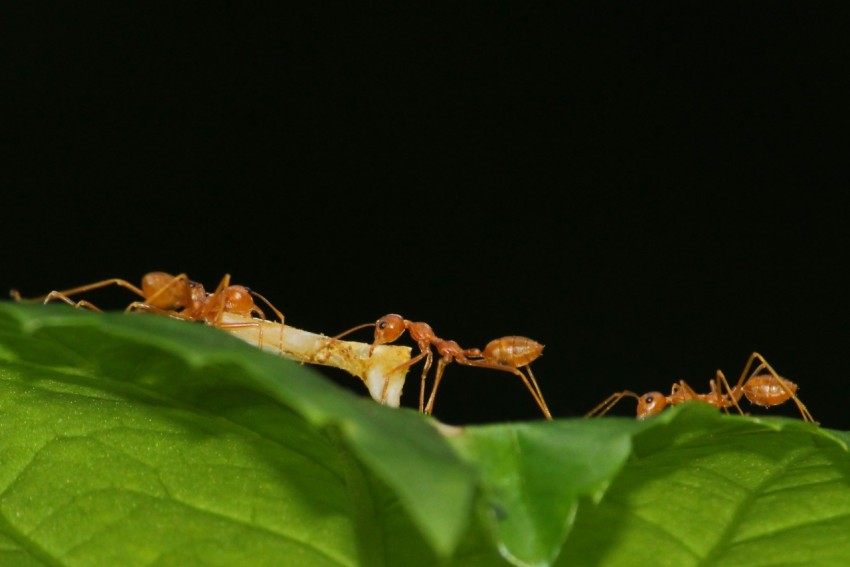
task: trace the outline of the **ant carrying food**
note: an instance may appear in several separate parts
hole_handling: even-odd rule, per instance
[[[27,300],[23,299],[17,290],[11,290],[10,294],[17,301],[49,302],[59,300],[78,308],[86,308],[101,312],[95,305],[85,300],[75,302],[70,297],[81,293],[114,285],[127,289],[144,299],[129,304],[125,311],[147,311],[189,321],[198,321],[221,328],[256,326],[254,322],[238,323],[223,323],[222,318],[225,313],[265,319],[264,313],[256,304],[253,297],[257,297],[272,309],[283,323],[284,315],[264,297],[244,286],[230,284],[230,274],[225,274],[213,293],[207,293],[202,284],[189,280],[186,274],[173,275],[163,272],[148,272],[142,279],[140,288],[123,279],[113,278],[62,291],[53,291],[44,296]]]
[[[421,377],[420,390],[419,411],[428,414],[432,413],[437,389],[446,365],[455,362],[460,364],[510,372],[521,378],[546,418],[551,420],[552,416],[543,398],[542,393],[528,365],[542,353],[543,345],[524,337],[505,337],[491,341],[483,351],[479,349],[462,349],[457,342],[443,339],[437,336],[427,323],[410,321],[397,314],[389,314],[382,317],[375,322],[359,325],[333,337],[337,339],[357,330],[371,326],[375,326],[374,339],[370,352],[377,346],[393,342],[407,331],[420,349],[420,354],[396,368],[394,372],[413,365],[424,358],[425,363]],[[425,382],[434,358],[432,345],[440,356],[438,360],[435,380],[427,405],[425,403]],[[529,378],[519,369],[525,365],[529,372]]]
[[[347,341],[329,341],[328,337],[285,325],[283,314],[264,297],[244,286],[230,284],[230,274],[225,275],[212,293],[207,293],[202,284],[189,280],[186,274],[173,275],[162,272],[152,272],[144,275],[140,288],[123,279],[113,278],[62,291],[54,291],[42,297],[24,300],[16,289],[11,291],[12,297],[21,302],[39,302],[62,301],[75,307],[102,311],[86,300],[74,302],[71,296],[114,285],[127,289],[143,299],[127,306],[124,312],[143,311],[189,321],[196,321],[214,326],[260,349],[303,363],[313,363],[340,368],[359,378],[368,387],[370,395],[381,404],[398,407],[406,372],[395,371],[410,358],[411,348],[399,346],[385,346],[373,354],[374,346]],[[266,303],[278,317],[280,322],[266,320],[263,311],[255,304],[254,297]],[[269,344],[263,340],[270,336]]]
[[[754,351],[746,364],[738,381],[734,387],[730,387],[722,371],[718,370],[715,379],[710,380],[710,393],[699,394],[683,380],[673,385],[670,395],[666,396],[662,393],[656,391],[647,393],[640,396],[628,390],[614,393],[588,413],[585,417],[602,416],[624,397],[632,397],[638,400],[637,419],[643,419],[658,414],[669,405],[674,405],[690,401],[701,401],[728,412],[728,408],[735,407],[741,415],[743,413],[738,402],[744,397],[753,404],[768,407],[777,406],[791,399],[797,406],[804,421],[816,423],[809,411],[796,395],[798,386],[789,380],[779,376],[762,355]],[[760,363],[751,373],[750,369],[756,360]]]

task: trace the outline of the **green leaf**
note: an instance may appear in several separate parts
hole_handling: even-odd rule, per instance
[[[453,428],[408,409],[387,408],[335,386],[310,367],[267,354],[214,328],[147,314],[98,314],[56,305],[0,304],[0,565],[465,565],[845,565],[850,554],[850,435],[790,419],[726,415],[703,403],[684,404],[643,422],[625,418],[571,419]]]
[[[706,404],[694,403],[665,412],[634,438],[634,453],[615,481],[609,486],[602,501],[579,514],[561,555],[559,565],[789,565],[847,565],[850,551],[850,462],[844,435],[790,419],[725,416]]]
[[[359,489],[361,462],[383,485],[439,557],[451,553],[467,528],[475,477],[425,418],[410,410],[395,411],[351,395],[326,381],[310,368],[262,352],[215,329],[161,317],[90,313],[53,305],[35,306],[4,303],[0,308],[0,456],[0,480],[4,489],[0,504],[13,552],[92,564],[110,557],[109,553],[129,554],[145,564],[149,559],[191,556],[206,565],[205,553],[214,553],[225,564],[242,553],[276,564],[280,555],[292,557],[292,564],[357,564],[359,555],[384,558],[374,551],[394,543],[374,540],[383,534],[358,518],[373,496]]]
[[[598,497],[629,456],[632,434],[644,426],[639,422],[615,423],[609,420],[587,421],[572,420],[553,423],[542,422],[498,425],[470,428],[453,440],[460,451],[480,468],[484,492],[481,513],[485,521],[495,536],[503,555],[515,564],[548,565],[558,556],[564,540],[572,525],[581,496]]]

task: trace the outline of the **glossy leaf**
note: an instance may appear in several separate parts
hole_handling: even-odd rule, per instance
[[[603,500],[579,515],[558,563],[562,565],[846,565],[850,554],[850,468],[845,435],[786,418],[745,418],[722,415],[709,406],[696,403],[663,414],[651,427],[635,436],[633,456],[607,490]]]
[[[58,506],[77,506],[94,491],[125,513],[88,523],[79,545],[112,546],[135,555],[137,550],[118,545],[119,539],[94,537],[116,531],[120,517],[128,520],[127,543],[140,542],[146,532],[155,543],[165,534],[176,538],[149,552],[160,558],[174,546],[186,553],[190,542],[215,542],[217,548],[232,540],[237,548],[267,550],[270,562],[284,550],[267,543],[281,539],[342,564],[356,562],[355,541],[372,531],[354,521],[370,494],[357,491],[358,469],[364,466],[384,484],[438,556],[451,552],[466,528],[474,487],[474,473],[450,449],[436,429],[415,411],[393,411],[334,387],[308,368],[264,353],[215,329],[161,317],[87,313],[59,306],[2,305],[0,312],[0,388],[1,477],[5,489],[0,506],[12,532],[26,533],[22,545],[64,558],[70,554],[68,531],[80,531],[79,518],[56,516]],[[185,507],[224,520],[216,529],[200,521],[197,526],[176,512]],[[303,534],[290,534],[283,526],[312,526]],[[150,490],[140,490],[134,482],[142,474]],[[34,530],[50,525],[50,540]],[[365,539],[357,553],[376,543]]]
[[[625,418],[573,419],[451,428],[411,410],[386,408],[334,386],[311,368],[264,353],[214,328],[150,315],[97,314],[55,305],[39,306],[3,302],[0,313],[0,565],[475,565],[844,565],[850,553],[850,462],[847,435],[792,419],[728,416],[702,403],[679,405],[646,422]]]

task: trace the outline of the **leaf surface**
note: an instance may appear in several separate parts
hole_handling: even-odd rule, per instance
[[[850,462],[847,435],[792,419],[725,415],[701,403],[684,404],[643,422],[625,418],[571,419],[452,428],[412,410],[387,408],[337,387],[312,368],[264,353],[211,327],[149,315],[97,314],[55,305],[39,306],[2,302],[0,306],[0,565],[441,565],[846,565],[850,551]]]

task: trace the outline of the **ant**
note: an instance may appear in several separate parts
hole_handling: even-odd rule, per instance
[[[412,365],[425,358],[425,363],[421,377],[419,411],[428,414],[432,413],[437,388],[442,377],[445,366],[453,362],[470,366],[475,366],[510,372],[519,376],[527,387],[546,418],[551,420],[552,416],[544,401],[540,389],[529,368],[530,381],[518,367],[526,366],[541,354],[544,345],[523,337],[506,337],[491,341],[483,351],[479,349],[462,349],[456,341],[445,340],[437,336],[427,323],[410,321],[397,314],[387,314],[373,323],[361,324],[332,338],[337,339],[357,330],[375,325],[374,341],[370,349],[370,355],[376,346],[395,342],[406,330],[420,348],[420,354],[407,361],[392,371],[394,373]],[[427,375],[433,362],[432,345],[440,356],[438,360],[435,381],[427,405],[425,405],[425,386]]]
[[[673,385],[670,396],[666,396],[660,392],[650,392],[640,396],[629,390],[613,394],[588,413],[586,417],[605,414],[624,397],[635,397],[638,401],[637,418],[641,419],[658,414],[667,406],[694,400],[707,403],[725,411],[734,406],[740,414],[744,414],[738,402],[744,397],[753,404],[768,407],[779,405],[791,399],[797,406],[804,421],[817,423],[805,406],[796,395],[798,385],[778,375],[761,354],[754,352],[750,357],[735,387],[730,387],[722,371],[718,370],[715,379],[710,381],[710,393],[700,395],[683,380]],[[752,372],[748,372],[756,360],[760,363]],[[725,386],[726,394],[722,393]]]
[[[256,326],[256,323],[222,323],[223,314],[228,313],[250,317],[258,316],[265,320],[265,314],[256,304],[252,296],[257,297],[272,309],[283,323],[284,315],[263,296],[241,285],[230,285],[230,274],[225,274],[213,293],[207,293],[202,284],[189,280],[186,274],[173,275],[163,272],[148,272],[142,279],[140,288],[123,279],[115,278],[100,281],[63,291],[53,291],[45,296],[28,300],[24,300],[16,289],[11,290],[10,295],[17,301],[41,301],[45,304],[56,299],[78,308],[84,307],[97,311],[102,311],[91,303],[84,300],[74,302],[69,296],[113,285],[117,285],[129,290],[143,298],[130,304],[124,311],[148,311],[190,321],[198,321],[221,328]]]

